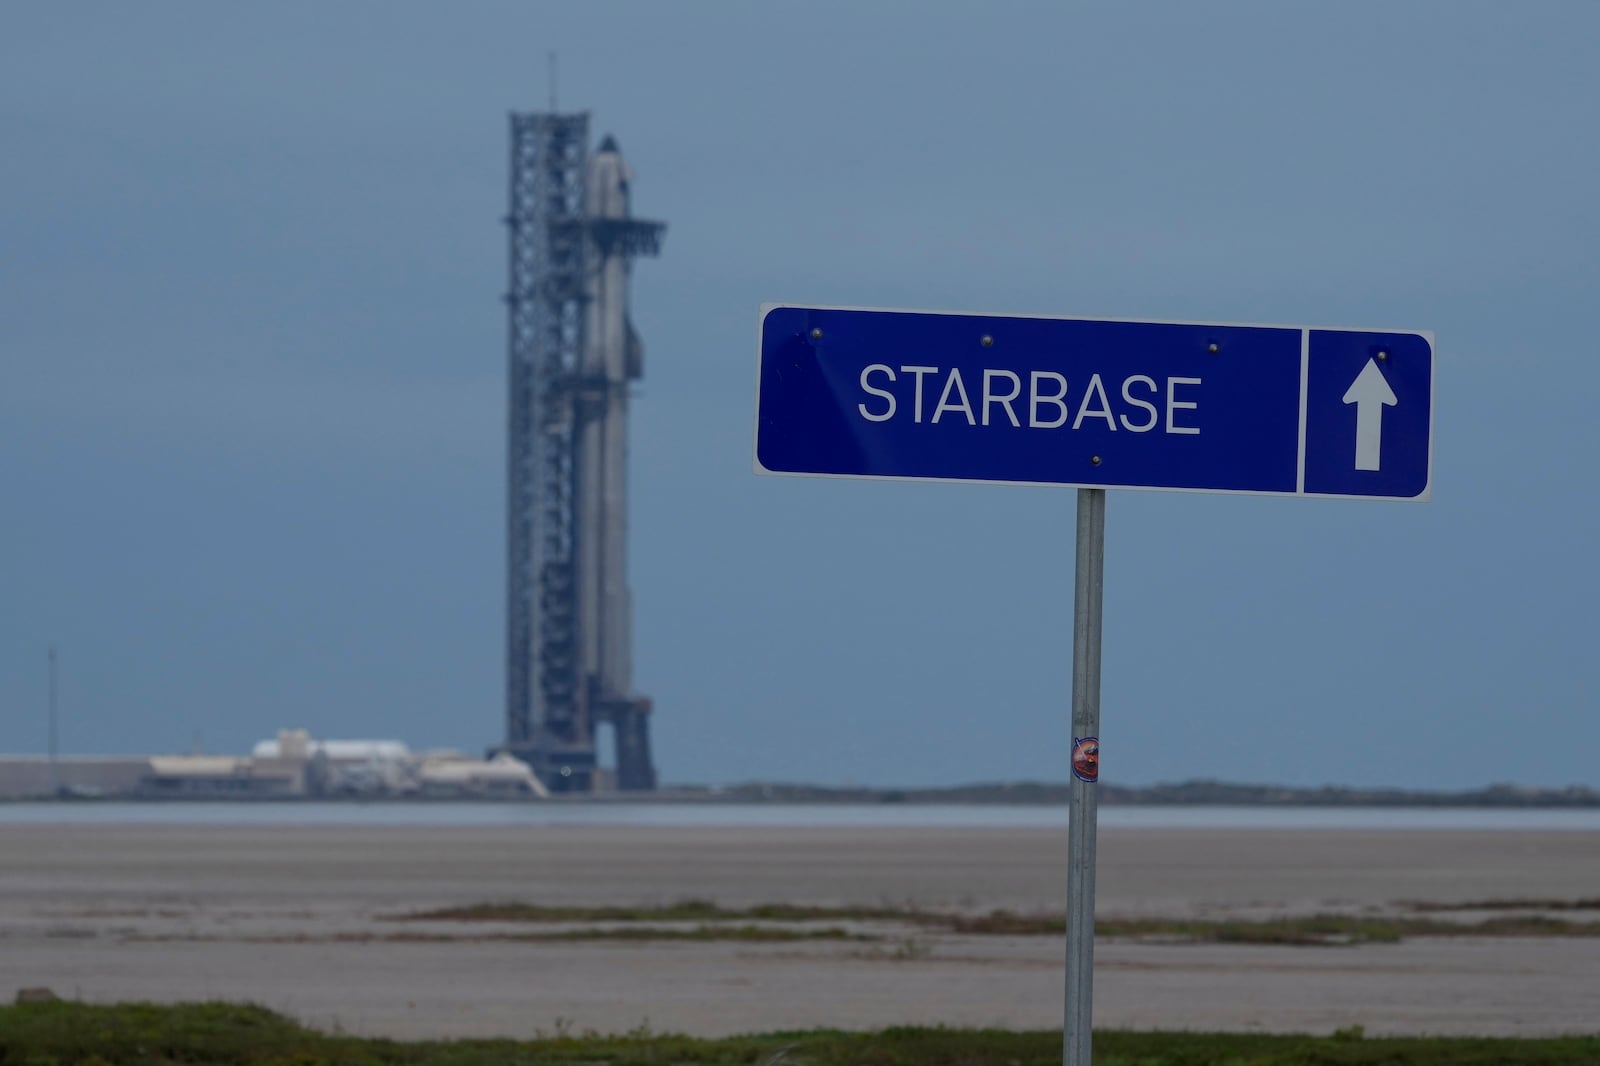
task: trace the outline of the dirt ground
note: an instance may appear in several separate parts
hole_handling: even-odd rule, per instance
[[[486,901],[647,904],[697,897],[724,903],[892,904],[1059,913],[1064,910],[1065,832],[1039,829],[424,828],[0,827],[0,998],[31,985],[94,1001],[228,999],[260,1003],[328,1029],[409,1038],[649,1029],[710,1035],[816,1026],[864,1028],[903,1023],[1059,1027],[1063,992],[1061,938],[889,933],[880,942],[507,942],[483,938],[501,927],[386,921],[398,912]],[[1096,1026],[1325,1032],[1358,1023],[1370,1032],[1526,1035],[1600,1031],[1600,938],[1419,938],[1388,945],[1301,948],[1100,940],[1096,950]],[[1593,832],[1101,829],[1097,905],[1099,916],[1246,917],[1327,912],[1387,914],[1409,902],[1600,896],[1600,838]]]

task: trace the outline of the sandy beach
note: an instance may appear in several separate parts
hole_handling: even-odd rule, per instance
[[[906,1023],[1048,1028],[1061,1024],[1062,944],[1059,937],[895,933],[871,942],[583,941],[514,942],[489,938],[501,927],[391,920],[403,912],[491,901],[639,905],[702,897],[730,907],[780,902],[1055,912],[1064,910],[1065,833],[1041,829],[642,828],[602,827],[443,828],[0,826],[0,997],[36,985],[90,1001],[224,999],[257,1002],[326,1028],[393,1037],[528,1036],[559,1031],[682,1031],[709,1035],[816,1026],[863,1028]],[[1417,938],[1391,944],[1332,947],[1247,946],[1101,939],[1096,954],[1096,1026],[1325,1032],[1356,1024],[1374,1033],[1529,1035],[1599,1031],[1600,938]],[[1100,830],[1097,908],[1100,917],[1227,917],[1333,913],[1404,913],[1407,903],[1519,898],[1570,899],[1600,895],[1600,835],[1584,831]]]

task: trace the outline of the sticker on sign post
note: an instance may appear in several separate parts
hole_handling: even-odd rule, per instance
[[[1098,779],[1100,751],[1098,737],[1087,737],[1083,738],[1075,738],[1071,761],[1072,771],[1075,777],[1087,783],[1096,783]]]

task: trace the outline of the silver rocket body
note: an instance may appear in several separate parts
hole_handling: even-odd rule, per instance
[[[632,379],[630,353],[638,348],[628,316],[629,258],[603,240],[604,227],[591,228],[588,280],[585,289],[585,338],[579,372],[582,379],[577,454],[577,511],[579,667],[587,695],[602,718],[608,706],[632,700],[631,596],[626,571],[627,496],[626,491],[628,388]],[[618,221],[629,219],[628,189],[633,175],[609,138],[604,147],[590,158],[586,183],[587,207],[591,220]]]

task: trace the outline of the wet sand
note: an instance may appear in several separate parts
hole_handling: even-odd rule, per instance
[[[386,915],[482,901],[644,904],[698,897],[722,903],[895,904],[1058,913],[1064,909],[1064,832],[1032,829],[951,829],[54,827],[0,827],[0,998],[34,984],[92,1001],[225,999],[258,1002],[320,1026],[395,1037],[527,1036],[564,1029],[686,1031],[705,1035],[827,1025],[858,1028],[910,1023],[1046,1028],[1061,1024],[1061,939],[892,932],[882,943],[510,942],[471,938],[490,930],[450,923],[396,925]],[[1539,1034],[1599,1031],[1600,938],[1415,938],[1398,944],[1351,947],[1258,947],[1103,940],[1097,945],[1095,1017],[1097,1026],[1322,1031],[1358,1024],[1375,1033]],[[1100,916],[1250,917],[1314,912],[1388,913],[1408,902],[1600,896],[1600,834],[1589,832],[1101,829],[1097,905]],[[458,940],[395,941],[396,932],[419,929]]]

